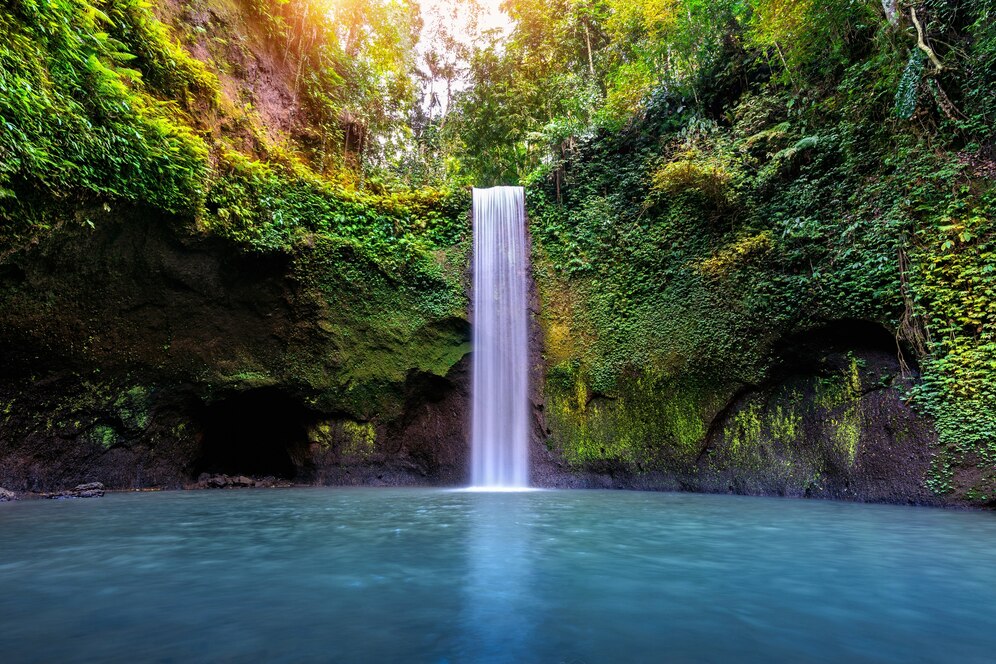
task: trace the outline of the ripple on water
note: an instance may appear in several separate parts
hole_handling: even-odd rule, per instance
[[[0,647],[4,661],[204,661],[240,659],[286,661],[647,661],[990,661],[996,642],[996,520],[987,513],[733,497],[586,491],[480,492],[433,490],[304,490],[112,494],[93,503],[27,503],[0,511]]]

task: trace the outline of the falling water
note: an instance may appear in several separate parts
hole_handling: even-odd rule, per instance
[[[524,195],[522,187],[496,187],[488,189],[473,189],[474,278],[474,354],[472,396],[472,485],[484,488],[512,488],[528,486],[527,416],[528,412],[528,358],[526,280],[527,270]]]

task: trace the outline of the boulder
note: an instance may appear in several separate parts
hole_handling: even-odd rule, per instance
[[[227,475],[221,474],[210,476],[206,481],[206,486],[209,488],[223,488],[231,485],[231,480]]]
[[[0,502],[5,502],[14,501],[18,499],[15,493],[11,491],[4,488],[0,487]]]
[[[91,482],[78,485],[74,489],[46,495],[48,498],[55,499],[82,498],[102,497],[105,493],[105,489],[103,484],[99,482]]]
[[[76,486],[72,491],[73,496],[81,498],[102,497],[105,492],[104,485],[99,482],[92,482]]]

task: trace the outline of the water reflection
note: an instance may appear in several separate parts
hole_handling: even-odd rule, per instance
[[[991,514],[780,500],[616,492],[463,493],[425,490],[291,490],[110,496],[95,502],[0,505],[0,662],[175,661],[394,662],[840,662],[990,662],[996,644],[996,521]]]
[[[467,661],[493,662],[528,661],[534,656],[531,645],[536,624],[535,617],[524,604],[533,583],[533,560],[531,549],[533,513],[530,494],[489,493],[468,493],[468,523],[466,553],[467,577],[463,585],[464,605],[462,620],[462,649]]]

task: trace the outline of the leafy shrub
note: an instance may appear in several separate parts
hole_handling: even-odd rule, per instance
[[[0,11],[0,30],[6,37],[0,44],[0,196],[11,200],[0,212],[8,236],[24,232],[25,207],[33,201],[98,196],[145,201],[169,211],[196,211],[201,201],[208,170],[206,145],[184,120],[176,103],[155,99],[148,88],[143,73],[131,67],[137,56],[129,51],[123,37],[139,35],[149,57],[142,62],[148,77],[178,85],[184,71],[205,85],[212,83],[200,67],[179,65],[171,74],[163,70],[164,54],[180,52],[166,38],[144,6],[132,0],[118,0],[105,4],[106,12],[84,0],[55,0],[38,4],[32,0],[18,0]],[[190,58],[180,58],[177,62],[190,64]]]
[[[720,165],[701,161],[692,156],[671,160],[652,175],[652,188],[655,193],[677,195],[691,191],[696,192],[715,205],[720,206],[727,202],[732,177],[727,169]]]

